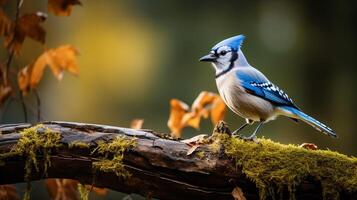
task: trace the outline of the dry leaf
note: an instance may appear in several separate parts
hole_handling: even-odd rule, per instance
[[[79,182],[75,180],[67,179],[46,179],[45,184],[46,182],[47,189],[51,199],[56,200],[78,200],[80,199],[78,191],[78,186]],[[84,185],[87,189],[92,191],[99,195],[103,196],[107,194],[108,190],[105,188],[92,187],[91,185]]]
[[[5,38],[5,46],[10,52],[14,52],[17,56],[20,53],[21,49],[21,47],[25,39],[25,37],[29,37],[43,44],[45,43],[46,30],[45,32],[45,30],[40,24],[46,20],[47,16],[46,14],[41,12],[36,12],[38,13],[26,14],[19,18],[16,27],[16,33],[12,32]]]
[[[171,131],[173,137],[178,138],[181,136],[181,131],[183,127],[181,121],[182,123],[182,119],[185,113],[187,113],[189,109],[188,105],[181,101],[176,99],[172,99],[170,102],[170,107],[171,107],[169,120],[168,120],[167,124]]]
[[[36,59],[36,61],[28,66],[27,67],[28,69],[26,70],[29,75],[29,81],[28,83],[30,88],[32,89],[37,87],[43,76],[44,71],[49,59],[47,59],[47,53],[46,51]]]
[[[186,155],[191,155],[197,148],[206,143],[206,138],[207,140],[208,136],[207,134],[202,134],[195,136],[189,139],[183,140],[180,141],[187,144],[192,147],[188,150]]]
[[[13,185],[0,185],[0,200],[20,200],[18,193],[17,195],[16,187]]]
[[[300,147],[311,150],[317,150],[318,148],[315,144],[311,143],[304,143],[298,146]]]
[[[223,101],[220,96],[214,93],[210,92],[202,91],[198,96],[192,104],[191,109],[183,102],[176,99],[172,99],[170,103],[171,107],[170,116],[168,123],[168,126],[170,129],[173,137],[179,138],[181,136],[181,132],[184,127],[189,126],[199,130],[201,118],[208,118],[211,114],[211,121],[214,126],[221,120],[223,120],[226,111],[226,107]]]
[[[233,193],[231,193],[234,198],[234,200],[246,200],[246,198],[245,198],[241,188],[237,187],[235,187],[232,192]]]
[[[190,113],[185,115],[184,118],[183,123],[188,125],[194,128],[199,129],[200,125],[200,121],[201,117],[206,118],[208,118],[209,114],[208,109],[205,108],[206,105],[210,104],[213,100],[215,94],[208,92],[204,91],[200,93],[193,103],[191,107],[191,111]]]
[[[44,22],[47,18],[47,14],[46,14],[42,12],[35,12],[37,13],[23,15],[19,20],[18,23],[18,31],[22,34],[35,40],[42,43],[42,44],[45,43],[45,37],[46,33],[44,29],[40,24],[40,23]]]
[[[11,19],[7,16],[5,12],[0,8],[0,36],[7,36],[9,35],[11,31],[12,23]]]
[[[131,122],[131,126],[129,126],[133,129],[142,129],[143,123],[144,123],[144,119],[133,119]]]
[[[1,107],[10,96],[12,91],[12,88],[9,86],[0,85],[0,105]]]
[[[185,114],[184,115],[182,119],[181,123],[183,127],[186,126],[190,126],[196,129],[199,129],[200,125],[201,117],[201,115],[196,113],[197,112],[189,112]]]
[[[186,124],[198,129],[200,125],[200,121],[201,117],[206,118],[208,118],[210,113],[211,115],[211,121],[213,125],[215,125],[221,120],[223,120],[225,114],[226,108],[226,107],[223,101],[220,97],[220,96],[214,93],[203,91],[197,97],[192,105],[191,109],[191,113],[184,116],[184,119],[183,124]]]
[[[63,76],[63,71],[65,70],[69,72],[74,75],[78,75],[79,73],[78,67],[77,64],[77,59],[76,59],[79,54],[78,50],[73,46],[71,45],[63,45],[59,47],[54,49],[48,50],[46,54],[45,54],[47,64],[49,65],[55,77],[59,80],[61,80]]]
[[[201,145],[195,145],[193,146],[188,150],[186,155],[190,155]]]
[[[206,134],[202,134],[195,136],[189,139],[181,140],[181,142],[185,143],[191,146],[197,145],[200,144],[205,144],[205,142],[208,137],[208,135]]]
[[[214,126],[220,121],[223,120],[226,112],[226,106],[222,99],[221,100],[220,96],[217,96],[214,100],[212,104],[210,115],[211,115],[211,121]]]
[[[18,72],[18,84],[19,88],[23,95],[25,95],[29,92],[30,88],[30,83],[29,85],[30,79],[30,73],[31,73],[29,68],[31,67],[27,66],[26,66]]]
[[[78,0],[48,0],[48,11],[53,13],[58,16],[69,16],[71,13],[72,9],[74,5],[82,5],[80,1]]]
[[[213,102],[214,99],[218,96],[217,94],[205,91],[202,91],[195,100],[192,105],[191,108],[194,112],[200,112],[205,109],[205,106]],[[206,115],[206,119],[208,116],[209,115]]]
[[[49,194],[50,198],[54,200],[80,200],[77,190],[78,181],[74,180],[66,179],[46,179],[45,183]]]
[[[50,67],[55,77],[59,80],[61,80],[63,76],[63,71],[66,70],[71,73],[75,75],[79,74],[76,57],[78,55],[78,51],[73,46],[69,45],[64,45],[57,48],[47,50],[41,55],[31,64],[19,71],[18,76],[18,84],[21,91],[25,95],[32,89],[36,88],[43,76],[44,71],[46,66]]]

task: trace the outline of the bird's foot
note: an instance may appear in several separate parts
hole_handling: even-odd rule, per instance
[[[239,135],[239,130],[238,129],[236,130],[231,133],[232,137],[239,137],[239,138],[244,136],[240,134]]]
[[[248,141],[250,141],[255,143],[260,144],[260,143],[256,135],[254,134],[248,137],[243,137],[243,140]]]
[[[240,134],[234,134],[234,131],[232,134],[232,138],[233,137],[241,139],[245,141],[253,142],[259,144],[260,144],[259,140],[255,134],[252,135],[247,137],[248,136],[244,136]]]

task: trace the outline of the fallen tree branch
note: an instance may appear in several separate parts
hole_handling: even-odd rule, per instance
[[[99,187],[104,187],[127,193],[136,193],[161,199],[233,199],[232,192],[235,187],[240,187],[246,199],[259,199],[259,190],[254,182],[245,175],[242,170],[231,157],[226,155],[221,146],[219,151],[213,151],[209,144],[202,145],[193,153],[187,156],[190,146],[185,143],[168,139],[164,139],[151,131],[129,129],[109,126],[68,122],[43,122],[44,126],[55,132],[59,133],[61,146],[52,150],[50,154],[50,166],[45,173],[45,158],[44,154],[37,155],[37,159],[39,170],[31,169],[31,180],[36,180],[48,178],[65,178],[78,180],[82,183],[93,185]],[[26,157],[19,155],[9,155],[14,146],[18,143],[21,136],[20,132],[34,125],[28,124],[11,124],[0,126],[0,154],[8,155],[0,157],[0,184],[6,184],[24,182],[26,162]],[[123,157],[124,168],[132,175],[127,177],[119,176],[112,172],[105,172],[98,170],[93,170],[93,162],[100,161],[100,156],[92,151],[100,144],[107,143],[120,136],[130,139],[134,139],[136,143],[134,147],[126,150]],[[297,199],[322,199],[322,189],[320,181],[307,177],[296,188],[295,195]],[[341,199],[357,199],[357,188],[347,190],[342,188],[340,194]],[[277,195],[289,196],[288,188],[280,188],[282,193]]]

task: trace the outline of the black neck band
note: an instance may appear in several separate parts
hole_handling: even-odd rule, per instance
[[[234,51],[230,60],[230,64],[228,68],[215,75],[215,77],[216,79],[232,70],[234,66],[234,62],[238,59],[238,53]]]
[[[230,62],[230,64],[228,68],[215,75],[215,77],[216,79],[225,74],[231,70],[233,68],[234,64],[233,62]]]

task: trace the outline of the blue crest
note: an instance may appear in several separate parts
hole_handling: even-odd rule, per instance
[[[245,36],[243,35],[239,35],[232,37],[224,40],[215,45],[212,49],[213,50],[215,50],[220,47],[224,46],[228,46],[232,48],[233,50],[238,51],[242,44],[244,39],[245,39]]]

